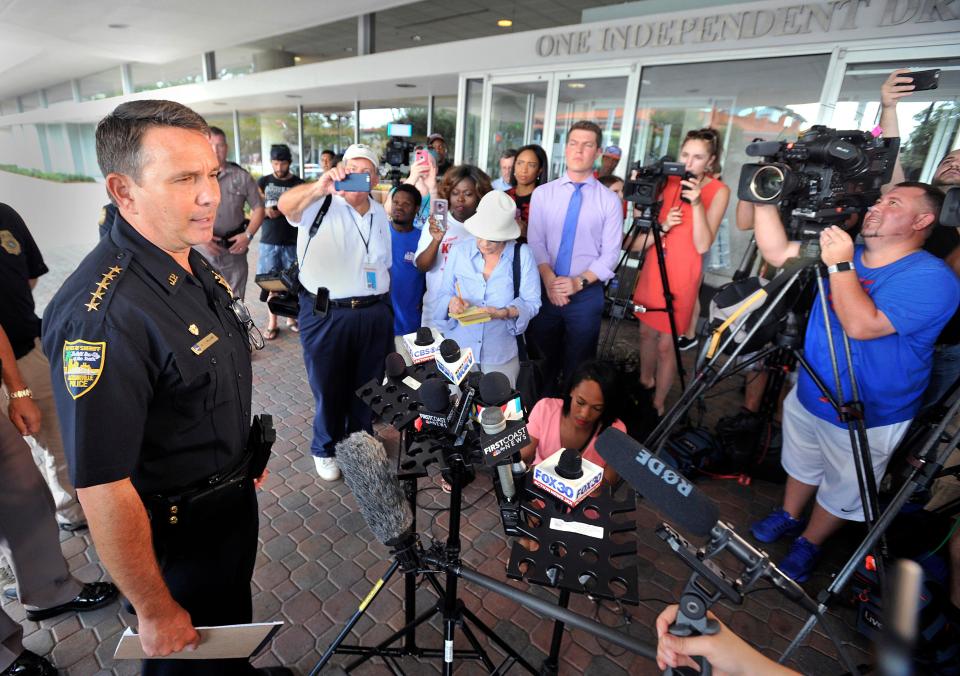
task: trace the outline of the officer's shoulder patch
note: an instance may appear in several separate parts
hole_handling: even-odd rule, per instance
[[[98,221],[98,225],[102,225],[105,223],[107,216],[107,212],[106,207],[102,207],[100,211],[99,219]]]
[[[106,341],[88,341],[79,339],[64,341],[62,353],[62,361],[65,385],[71,396],[75,400],[86,394],[95,387],[105,366]]]
[[[83,306],[87,312],[96,312],[103,309],[113,287],[126,268],[116,264],[111,264],[101,271],[99,275],[99,280],[90,288],[88,297],[83,298],[86,302]]]
[[[5,230],[0,230],[0,246],[8,253],[15,256],[20,254],[22,250],[21,245],[11,231],[3,229]]]

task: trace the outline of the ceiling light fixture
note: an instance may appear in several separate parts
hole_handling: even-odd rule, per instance
[[[301,95],[291,94],[286,94],[284,95],[288,98],[295,99],[301,99],[302,97]]]
[[[417,87],[416,86],[416,85],[412,83],[396,83],[395,86],[399,88],[403,88],[408,89]]]
[[[225,102],[221,101],[213,101],[212,104],[215,105],[220,106],[224,106],[229,105]]]
[[[503,28],[508,28],[513,26],[513,21],[510,19],[499,19],[497,22],[497,26]]]
[[[571,82],[566,84],[568,88],[577,89],[582,89],[586,87],[586,84],[581,82]]]
[[[113,29],[125,29],[129,27],[129,25],[128,24],[120,23],[110,23],[112,24],[108,24],[108,28]]]
[[[413,41],[415,42],[419,42],[423,39],[422,38],[419,34],[416,34],[411,37],[412,42]]]

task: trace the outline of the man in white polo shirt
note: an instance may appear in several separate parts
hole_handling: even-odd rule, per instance
[[[354,395],[357,388],[374,377],[382,377],[385,357],[393,348],[393,316],[389,298],[391,254],[390,226],[384,208],[367,191],[337,191],[334,184],[354,174],[368,174],[371,187],[377,183],[379,159],[373,150],[361,143],[348,147],[342,162],[322,175],[318,181],[288,190],[281,196],[277,207],[298,230],[297,247],[301,283],[299,327],[307,374],[316,404],[311,449],[320,478],[330,482],[341,477],[334,457],[335,445],[352,431],[371,430],[371,411]],[[313,227],[326,205],[326,211],[318,227]]]

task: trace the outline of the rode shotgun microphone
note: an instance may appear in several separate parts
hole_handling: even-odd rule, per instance
[[[682,474],[623,432],[609,427],[597,437],[596,449],[600,456],[609,464],[641,495],[646,498],[671,521],[698,536],[708,536],[719,518],[719,510],[715,503],[697,490]]]

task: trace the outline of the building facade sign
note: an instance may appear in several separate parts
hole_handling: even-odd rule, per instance
[[[540,35],[535,42],[536,55],[543,58],[554,57],[616,55],[640,50],[657,49],[672,52],[691,47],[745,46],[805,42],[838,41],[842,43],[846,36],[860,40],[865,38],[937,33],[960,30],[960,0],[832,0],[825,2],[781,4],[755,3],[736,6],[719,13],[688,12],[608,25],[595,24],[590,27]]]

